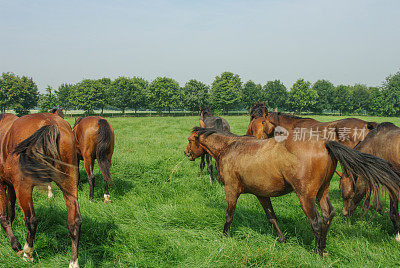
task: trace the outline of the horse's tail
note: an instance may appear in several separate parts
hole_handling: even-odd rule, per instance
[[[398,200],[398,197],[400,189],[400,173],[394,170],[389,162],[378,157],[355,150],[341,144],[335,141],[329,141],[324,144],[328,150],[330,155],[339,161],[345,173],[352,178],[354,183],[357,178],[365,180],[367,183],[374,196],[375,205],[380,203],[380,191],[382,186],[387,192],[392,200]]]
[[[98,130],[96,155],[97,161],[105,183],[109,186],[112,182],[110,171],[111,164],[108,157],[111,152],[111,146],[112,132],[109,123],[104,119],[100,119],[98,122],[99,127]]]
[[[24,176],[28,176],[34,180],[43,183],[54,181],[57,181],[65,177],[65,173],[61,169],[56,168],[56,164],[65,165],[69,165],[61,160],[59,149],[60,133],[58,127],[55,125],[52,124],[43,126],[29,137],[18,144],[12,153],[20,156],[19,159],[18,167]]]

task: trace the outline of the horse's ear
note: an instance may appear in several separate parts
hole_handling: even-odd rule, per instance
[[[278,112],[278,107],[276,107],[275,110],[275,112]]]
[[[205,124],[203,120],[199,119],[199,123],[200,127],[205,128]]]
[[[335,169],[335,173],[340,177],[344,176],[343,175],[343,173],[336,170]]]

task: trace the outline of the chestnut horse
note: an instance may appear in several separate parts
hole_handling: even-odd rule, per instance
[[[258,139],[266,139],[271,137],[275,134],[274,133],[275,126],[271,123],[264,117],[260,117],[252,120],[249,125],[246,134],[247,135],[253,136]]]
[[[217,116],[213,116],[211,109],[211,107],[207,107],[201,108],[200,106],[200,110],[199,117],[200,115],[199,123],[200,127],[214,128],[224,132],[229,133],[230,131],[230,127],[226,119]],[[205,153],[205,154],[201,156],[200,167],[200,176],[202,176],[205,165],[205,158],[207,162],[207,168],[209,175],[210,183],[212,183],[213,179],[213,171],[212,158],[209,154]]]
[[[214,157],[218,163],[220,179],[224,185],[227,204],[227,208],[223,232],[226,236],[232,221],[238,197],[243,193],[251,193],[257,196],[266,213],[269,220],[277,232],[280,241],[286,240],[278,226],[275,214],[269,198],[284,195],[292,191],[298,196],[302,209],[308,218],[315,235],[315,252],[321,255],[325,254],[326,237],[330,223],[334,215],[334,210],[329,200],[328,193],[328,187],[338,160],[346,171],[354,176],[364,176],[365,180],[376,186],[372,190],[379,191],[380,184],[391,193],[399,190],[400,186],[400,177],[391,170],[389,163],[382,159],[361,153],[342,145],[335,141],[319,141],[313,138],[305,147],[304,144],[291,145],[287,142],[278,142],[274,139],[258,140],[247,136],[241,137],[225,134],[213,129],[195,127],[188,139],[189,142],[184,153],[191,160],[201,156],[205,151]],[[323,218],[320,217],[314,201],[319,200]],[[302,154],[298,154],[300,150]]]
[[[105,202],[110,202],[110,195],[108,189],[112,181],[110,171],[112,157],[114,150],[115,139],[114,132],[110,124],[103,117],[97,116],[87,116],[89,117],[79,118],[75,123],[73,130],[76,139],[78,151],[78,160],[83,160],[90,188],[90,200],[93,200],[95,182],[95,178],[93,172],[94,164],[96,159],[103,177],[105,190],[104,199]]]
[[[0,170],[0,216],[1,224],[9,239],[13,250],[26,259],[32,261],[33,245],[38,223],[33,206],[32,191],[35,186],[53,181],[61,188],[66,204],[68,216],[67,224],[72,243],[70,267],[78,267],[78,246],[82,219],[79,208],[77,187],[78,179],[78,172],[75,139],[68,123],[60,117],[50,113],[28,115],[18,118],[7,116],[0,120],[0,153],[1,157]],[[12,228],[12,224],[15,217],[15,204],[16,200],[23,213],[28,232],[26,242],[23,248],[14,235]],[[13,120],[11,125],[9,120]]]
[[[380,124],[366,136],[366,138],[357,145],[355,149],[361,152],[371,154],[384,159],[391,163],[393,168],[396,172],[400,172],[400,128],[389,122],[385,122]],[[340,187],[343,199],[343,214],[350,217],[362,199],[366,197],[364,204],[364,210],[367,210],[370,204],[370,190],[367,183],[361,179],[357,179],[355,183],[351,177],[345,174],[339,173],[341,180]],[[393,222],[394,224],[399,220],[394,220],[392,219],[397,216],[393,213],[393,206],[397,207],[398,199],[394,200],[390,200],[390,216]],[[377,196],[375,196],[374,201],[375,205],[378,205],[378,210],[380,207],[380,203],[376,200]],[[400,234],[396,239],[400,241]],[[395,226],[395,231],[399,227]]]

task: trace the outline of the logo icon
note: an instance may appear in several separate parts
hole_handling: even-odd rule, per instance
[[[280,126],[277,126],[274,131],[274,137],[277,142],[282,142],[284,141],[288,138],[289,134],[288,130]]]

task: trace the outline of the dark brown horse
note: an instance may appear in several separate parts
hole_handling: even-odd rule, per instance
[[[355,149],[361,152],[371,154],[384,159],[391,163],[393,168],[396,172],[400,172],[400,128],[391,123],[386,122],[380,124],[366,136],[364,140],[357,145]],[[345,174],[339,173],[341,180],[340,187],[343,199],[343,214],[346,216],[351,216],[358,205],[364,197],[366,197],[364,204],[364,210],[367,210],[370,204],[370,197],[371,195],[369,185],[362,179],[357,179],[355,183],[351,177]],[[392,210],[392,206],[397,206],[397,200],[391,200],[391,210],[390,217],[392,218],[396,217]],[[375,205],[378,205],[378,209],[381,208],[379,203],[375,196],[374,201]],[[400,242],[400,236],[395,238]],[[391,220],[395,223],[397,220]],[[399,228],[395,226],[395,230]]]
[[[68,216],[67,224],[72,242],[70,267],[78,267],[78,247],[82,218],[79,210],[77,185],[78,181],[77,153],[74,136],[68,123],[60,117],[50,113],[28,115],[18,118],[8,116],[0,120],[0,153],[1,157],[0,170],[0,216],[1,224],[7,235],[14,250],[28,260],[32,260],[33,244],[38,224],[38,220],[35,214],[32,198],[32,191],[35,186],[53,181],[61,188],[66,204]],[[23,248],[14,235],[12,225],[15,215],[15,204],[16,200],[22,210],[28,232],[26,242]]]
[[[299,198],[302,209],[308,218],[315,235],[315,252],[323,255],[326,244],[326,236],[333,217],[335,213],[328,196],[328,188],[338,160],[339,160],[346,171],[354,176],[363,176],[371,184],[382,185],[391,192],[397,191],[400,187],[400,177],[390,169],[389,163],[376,157],[366,155],[342,145],[335,141],[322,141],[314,138],[306,143],[278,142],[274,139],[260,140],[245,136],[239,137],[222,133],[215,130],[196,127],[188,139],[189,143],[186,148],[184,153],[191,161],[200,156],[206,151],[215,158],[218,164],[220,179],[224,185],[227,204],[227,209],[225,219],[224,234],[227,234],[232,221],[237,199],[241,193],[251,193],[257,196],[266,213],[269,220],[274,227],[281,241],[285,241],[285,238],[280,230],[269,197],[280,196],[294,191]],[[319,201],[323,218],[320,217],[315,202]]]
[[[97,116],[89,116],[84,118],[79,118],[75,123],[73,130],[76,139],[78,151],[78,160],[83,160],[85,169],[87,175],[90,188],[90,200],[93,200],[95,181],[93,171],[95,160],[96,159],[102,174],[105,188],[104,201],[106,202],[110,202],[110,195],[108,189],[112,181],[110,171],[112,157],[114,150],[115,139],[114,132],[110,124],[103,117]]]
[[[217,116],[213,116],[211,109],[211,107],[207,107],[203,108],[200,107],[200,111],[199,116],[200,116],[199,123],[200,127],[214,128],[223,132],[230,133],[230,127],[226,119]],[[200,176],[202,176],[205,165],[205,159],[207,163],[207,168],[209,175],[210,183],[212,183],[213,179],[213,171],[212,158],[209,154],[205,153],[205,154],[201,156],[200,167]]]
[[[255,102],[255,103],[251,109],[250,110],[250,123],[253,119],[258,118],[263,118],[267,116],[268,112],[265,102]]]

